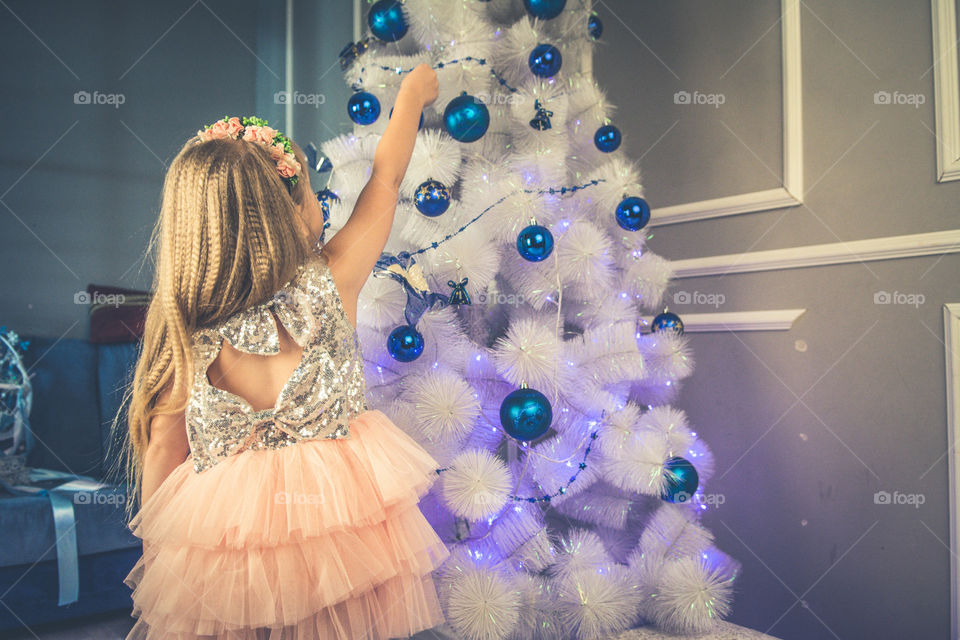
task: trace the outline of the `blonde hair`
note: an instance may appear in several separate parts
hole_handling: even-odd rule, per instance
[[[158,415],[184,411],[193,379],[192,333],[195,329],[214,324],[239,311],[264,302],[295,275],[297,267],[315,255],[307,224],[299,209],[309,195],[304,177],[291,187],[280,176],[267,150],[260,144],[239,140],[216,139],[204,142],[191,137],[173,160],[164,179],[160,212],[147,253],[154,263],[153,296],[146,315],[145,329],[133,379],[113,425],[118,423],[124,405],[128,405],[126,435],[121,459],[127,484],[127,516],[132,514],[141,489],[144,457],[150,438],[151,419]],[[294,144],[294,153],[306,173],[307,162],[302,150]],[[162,403],[159,397],[167,388],[171,392]]]

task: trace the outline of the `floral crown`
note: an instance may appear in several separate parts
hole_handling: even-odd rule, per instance
[[[221,120],[217,121],[198,131],[197,134],[202,142],[217,139],[224,139],[243,140],[265,145],[276,164],[279,175],[291,186],[296,185],[301,174],[301,166],[293,154],[290,140],[282,133],[268,126],[268,122],[262,118],[254,117],[232,117],[226,116]]]

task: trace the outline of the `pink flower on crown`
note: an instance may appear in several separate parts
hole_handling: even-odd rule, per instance
[[[227,133],[228,137],[235,139],[238,137],[239,133],[243,130],[243,126],[240,122],[239,117],[231,117],[228,122],[224,123]]]
[[[283,143],[279,142],[273,145],[268,147],[268,152],[269,150],[272,160],[279,161],[286,153]]]
[[[248,141],[272,146],[274,137],[278,134],[276,130],[268,126],[251,125],[247,127],[242,139]]]
[[[296,178],[301,172],[301,166],[293,153],[288,153],[284,147],[288,140],[274,128],[264,125],[256,125],[252,124],[246,127],[242,125],[239,117],[231,117],[214,123],[207,128],[198,131],[197,135],[202,142],[217,139],[240,139],[262,145],[266,147],[271,157],[276,163],[278,172],[282,178],[287,179]],[[281,141],[273,142],[277,136],[281,136]]]
[[[214,139],[236,139],[239,133],[244,128],[237,117],[233,117],[226,121],[221,120],[216,122],[208,129],[197,131],[202,141],[208,141]]]
[[[277,168],[282,178],[290,178],[298,174],[301,170],[301,166],[292,153],[286,153],[277,163]]]

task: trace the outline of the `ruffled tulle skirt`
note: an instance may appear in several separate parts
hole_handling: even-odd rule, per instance
[[[201,473],[194,472],[190,458],[174,469],[129,523],[132,532],[143,540],[144,553],[124,580],[133,590],[133,614],[137,620],[127,638],[136,640],[208,638],[246,640],[384,639],[405,637],[444,622],[431,574],[449,555],[449,551],[419,509],[418,502],[436,479],[437,461],[378,410],[365,411],[350,422],[350,438],[309,440],[276,449],[250,450],[229,457]]]

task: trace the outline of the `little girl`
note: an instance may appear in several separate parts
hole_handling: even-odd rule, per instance
[[[310,186],[303,150],[259,119],[225,118],[192,137],[173,161],[165,178],[160,218],[155,232],[156,276],[129,407],[130,484],[140,493],[140,509],[127,524],[143,542],[143,554],[125,580],[133,590],[135,624],[127,638],[199,638],[297,640],[402,638],[444,622],[431,574],[450,554],[417,505],[436,477],[437,461],[379,411],[367,408],[361,351],[355,328],[358,295],[381,253],[391,228],[400,184],[412,154],[421,111],[438,97],[437,75],[425,64],[406,75],[372,163],[372,173],[346,225],[320,248],[323,214]]]

